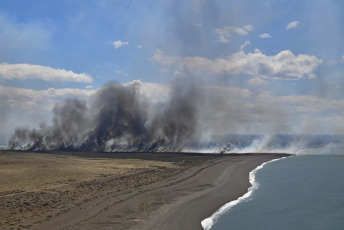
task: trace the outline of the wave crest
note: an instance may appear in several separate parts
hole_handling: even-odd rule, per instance
[[[249,181],[251,185],[251,186],[245,194],[237,199],[225,204],[217,211],[214,214],[207,218],[202,221],[201,224],[204,230],[209,230],[216,223],[220,216],[221,216],[230,209],[240,203],[247,200],[252,196],[253,192],[259,188],[259,183],[255,180],[256,174],[259,170],[263,168],[266,164],[280,160],[285,158],[287,157],[281,157],[283,158],[274,159],[270,161],[266,162],[265,162],[257,167],[249,173]]]

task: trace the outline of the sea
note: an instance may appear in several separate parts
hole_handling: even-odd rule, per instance
[[[296,156],[288,157],[263,164],[250,173],[250,181],[252,186],[246,194],[242,197],[225,205],[212,216],[202,222],[203,228],[209,230],[278,230],[344,230],[344,146],[331,146],[323,148],[312,149],[299,152]]]

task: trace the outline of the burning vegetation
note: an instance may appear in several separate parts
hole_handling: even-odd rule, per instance
[[[88,101],[76,99],[69,99],[61,104],[56,104],[53,110],[53,114],[52,125],[41,124],[39,129],[17,128],[14,132],[9,141],[8,145],[10,149],[47,150],[67,150],[90,151],[158,151],[159,149],[175,151],[180,149],[183,143],[189,140],[195,133],[198,123],[198,112],[201,99],[201,95],[197,87],[192,84],[180,84],[176,81],[172,84],[170,98],[166,104],[155,109],[154,115],[150,115],[147,111],[147,102],[139,98],[138,89],[139,85],[134,84],[125,86],[114,82],[109,83],[99,90]]]

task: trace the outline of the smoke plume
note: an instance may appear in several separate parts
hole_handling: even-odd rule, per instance
[[[343,83],[335,78],[336,86],[324,79],[326,74],[316,70],[325,62],[311,53],[305,55],[299,50],[281,50],[275,53],[271,50],[267,52],[262,44],[252,42],[252,50],[237,51],[244,40],[257,38],[260,32],[258,20],[241,20],[242,17],[255,14],[255,7],[241,7],[226,1],[222,3],[202,0],[189,2],[163,1],[158,3],[164,13],[139,24],[142,29],[134,36],[145,38],[147,50],[155,51],[150,61],[160,76],[152,76],[152,81],[170,82],[157,90],[153,86],[149,89],[155,99],[142,93],[143,84],[136,82],[121,84],[112,81],[94,92],[78,92],[87,99],[69,99],[54,105],[52,122],[48,124],[41,123],[37,129],[17,128],[9,139],[8,148],[13,149],[98,151],[197,151],[228,152],[255,152],[282,149],[302,148],[342,142],[344,126],[343,127],[344,102],[339,91],[331,90],[335,87],[341,90]],[[14,88],[0,87],[0,110],[4,111],[0,117],[0,121],[3,125],[0,140],[8,140],[7,133],[15,125],[23,125],[18,122],[36,124],[22,112],[27,108],[40,111],[44,102],[47,109],[56,98],[52,97],[46,101],[47,95],[55,94],[53,89],[36,92],[27,89],[25,94]],[[129,67],[140,72],[143,68],[136,68],[137,58]],[[8,123],[10,114],[16,122]],[[163,100],[153,101],[160,96],[164,94]],[[31,98],[36,98],[38,94],[40,98],[32,103]],[[13,112],[8,112],[12,107],[18,109]],[[229,14],[227,9],[233,9],[233,13]],[[175,77],[171,79],[172,72]],[[157,83],[146,83],[152,85]]]
[[[171,84],[170,96],[167,102],[154,108],[154,112],[147,113],[149,102],[139,96],[138,92],[140,85],[134,84],[124,86],[114,82],[109,83],[99,90],[88,101],[75,99],[68,99],[64,103],[56,104],[53,110],[52,126],[41,124],[39,129],[17,128],[9,141],[8,148],[15,149],[21,148],[35,150],[72,150],[95,151],[133,151],[180,150],[185,142],[190,141],[195,135],[199,121],[199,107],[202,101],[202,95],[198,86],[190,81],[189,83],[175,79]]]
[[[255,100],[255,95],[247,95],[246,91],[239,92],[232,89],[233,94],[223,93],[220,87],[210,87],[195,77],[175,77],[167,87],[168,94],[167,99],[157,103],[152,103],[149,97],[145,97],[141,92],[142,83],[136,82],[123,85],[115,82],[111,82],[97,90],[95,94],[84,100],[76,99],[68,99],[62,103],[57,103],[54,107],[51,125],[41,124],[39,129],[17,128],[9,140],[8,148],[13,149],[46,150],[101,151],[182,151],[233,152],[287,151],[296,152],[304,148],[317,147],[332,143],[341,143],[341,136],[278,135],[279,130],[286,130],[283,119],[286,113],[276,105],[271,104],[267,105]],[[252,120],[261,117],[271,116],[272,121],[265,123],[264,135],[240,135],[241,130],[255,126]],[[248,100],[253,100],[255,106],[246,106],[236,101],[235,94],[239,98],[241,94]],[[222,129],[228,132],[221,135],[217,135]]]

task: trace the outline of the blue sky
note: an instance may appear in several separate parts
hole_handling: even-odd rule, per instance
[[[342,114],[344,58],[343,38],[344,34],[344,2],[340,0],[267,0],[263,1],[233,0],[149,1],[110,1],[102,0],[96,1],[76,0],[72,1],[0,0],[0,81],[2,104],[0,106],[3,124],[6,128],[0,136],[0,142],[6,139],[9,131],[18,125],[37,124],[34,118],[38,117],[45,121],[49,121],[49,111],[54,103],[70,96],[87,97],[107,82],[113,80],[123,84],[139,79],[143,85],[150,83],[155,84],[156,88],[166,84],[177,75],[195,75],[209,82],[209,85],[219,85],[251,92],[257,98],[267,95],[277,100],[275,104],[286,104],[291,103],[294,109],[317,102],[317,107],[297,114],[301,117],[311,113],[320,119],[325,117],[330,120],[340,119]],[[14,113],[20,113],[25,108],[31,108],[32,112],[26,115],[10,116]],[[35,106],[42,103],[47,105],[46,109],[38,112]],[[42,96],[53,90],[61,90],[53,96]],[[329,109],[322,104],[330,104],[334,106]],[[32,100],[34,105],[30,107]]]
[[[170,55],[216,57],[228,55],[237,51],[246,40],[253,44],[244,48],[245,52],[251,52],[258,47],[265,55],[274,55],[283,50],[290,50],[295,54],[303,54],[314,55],[323,60],[340,60],[344,53],[344,49],[341,44],[344,31],[342,27],[344,3],[340,1],[190,1],[186,3],[179,1],[49,1],[2,1],[0,11],[1,25],[4,29],[1,48],[1,63],[25,63],[48,66],[53,68],[71,70],[76,73],[88,73],[94,80],[94,87],[99,87],[107,81],[113,79],[123,83],[137,79],[152,82],[164,82],[169,78],[169,74],[160,74],[159,67],[150,61],[156,49],[160,49]],[[233,35],[229,43],[216,42],[215,29],[226,26],[241,27],[246,25],[254,26],[254,31],[244,36]],[[52,87],[42,81],[35,84],[28,83],[26,87],[39,89]],[[113,41],[127,41],[129,45],[114,50]],[[300,21],[296,29],[286,30],[286,26],[293,21]],[[264,33],[270,34],[272,38],[262,39],[258,36]],[[14,86],[21,83],[7,81],[3,84]],[[61,85],[55,83],[55,87],[69,87],[68,83]],[[81,89],[85,85],[72,85]]]

